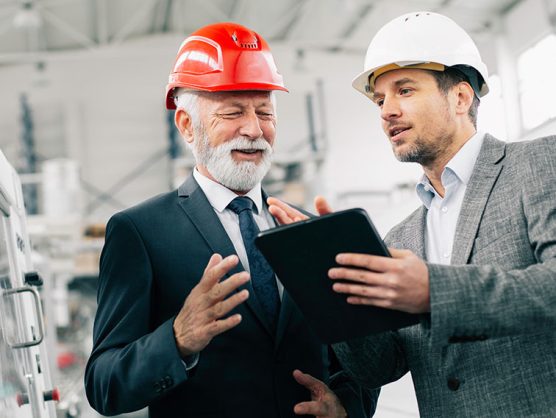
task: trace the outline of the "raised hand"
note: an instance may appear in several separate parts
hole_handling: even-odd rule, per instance
[[[238,257],[234,255],[223,258],[218,254],[213,254],[206,267],[202,278],[189,294],[175,320],[173,326],[176,343],[182,358],[199,352],[208,345],[214,337],[238,325],[242,319],[240,313],[224,318],[228,313],[248,298],[248,292],[245,288],[239,292],[232,294],[236,289],[249,281],[249,274],[245,272],[237,273],[225,280],[221,281],[225,274],[238,264]]]
[[[270,196],[267,200],[269,207],[269,211],[278,221],[281,225],[289,224],[307,219],[308,216],[280,200]],[[332,212],[332,210],[325,198],[321,196],[317,196],[314,201],[316,210],[319,215],[327,214]]]

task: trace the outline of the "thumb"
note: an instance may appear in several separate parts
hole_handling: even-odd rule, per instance
[[[392,258],[399,259],[410,257],[413,253],[409,250],[403,249],[398,249],[390,247],[388,247],[388,249],[392,257]]]
[[[319,215],[323,215],[328,214],[333,212],[332,208],[331,208],[326,199],[322,196],[316,196],[314,202],[316,210],[319,214]]]

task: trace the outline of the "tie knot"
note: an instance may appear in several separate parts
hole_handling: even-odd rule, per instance
[[[254,203],[250,198],[246,197],[236,197],[229,203],[227,207],[237,214],[238,214],[246,210],[253,210]]]

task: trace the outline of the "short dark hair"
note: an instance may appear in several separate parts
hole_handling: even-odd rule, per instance
[[[428,70],[435,78],[439,90],[445,94],[447,94],[451,88],[462,82],[470,83],[466,76],[461,72],[456,69],[446,67],[445,71],[438,71]],[[473,100],[468,112],[468,116],[476,129],[477,123],[477,114],[480,101],[476,94],[473,95]]]

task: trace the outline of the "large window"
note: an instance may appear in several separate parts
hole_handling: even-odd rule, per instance
[[[535,45],[524,52],[518,58],[518,70],[520,99],[523,128],[527,130],[533,129],[550,119],[556,117],[556,34],[550,34]]]
[[[506,117],[504,104],[502,96],[501,81],[499,75],[493,74],[488,78],[489,93],[481,99],[481,101],[478,112],[478,122],[477,120],[478,129],[489,133],[501,140],[508,140],[506,125]]]

